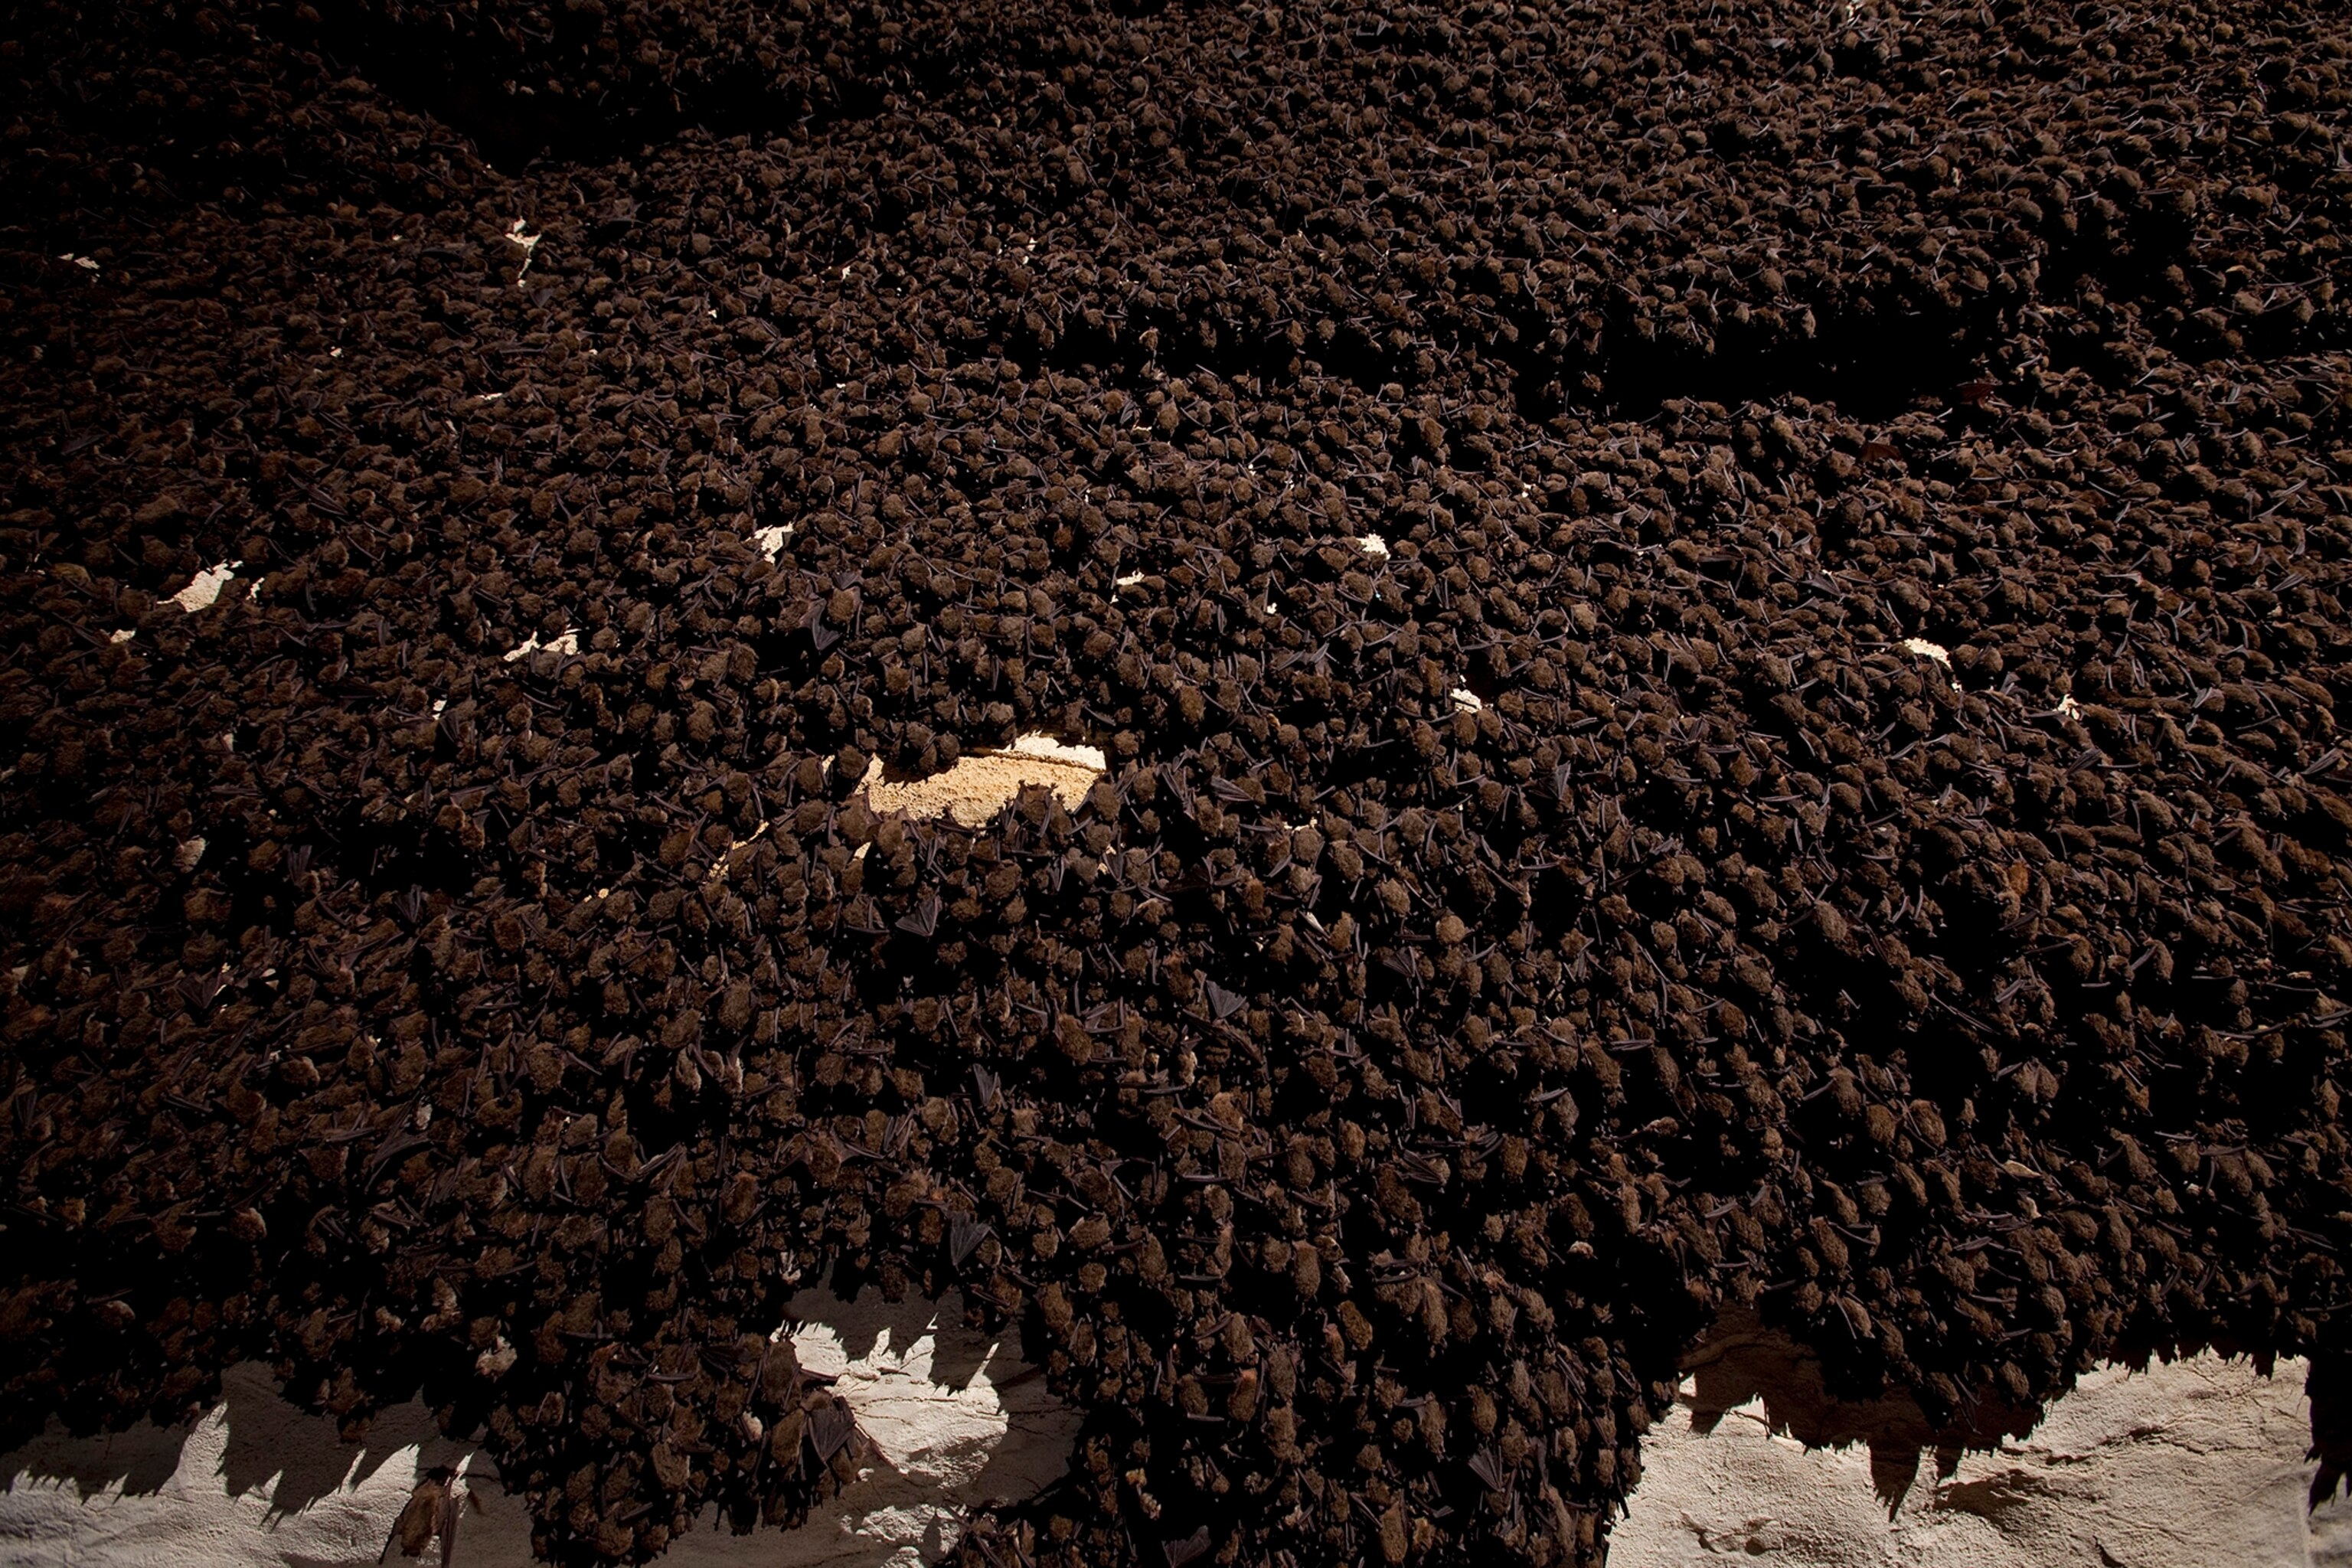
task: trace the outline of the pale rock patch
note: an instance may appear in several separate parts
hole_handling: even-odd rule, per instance
[[[189,1426],[142,1426],[112,1436],[73,1438],[57,1428],[0,1461],[0,1563],[112,1568],[371,1568],[415,1486],[436,1465],[457,1472],[469,1500],[461,1510],[454,1559],[457,1568],[531,1568],[530,1521],[520,1500],[504,1495],[487,1456],[441,1436],[421,1401],[380,1413],[362,1445],[341,1443],[331,1420],[306,1415],[278,1396],[267,1368],[247,1363],[225,1377],[222,1402]],[[870,1290],[853,1304],[813,1289],[789,1302],[790,1338],[803,1367],[833,1376],[868,1440],[873,1459],[858,1479],[790,1532],[764,1526],[739,1538],[708,1514],[659,1560],[667,1568],[916,1568],[946,1553],[970,1510],[1022,1500],[1065,1473],[1081,1417],[1048,1394],[1042,1372],[1020,1360],[1016,1345],[964,1327],[959,1310],[921,1300],[888,1306]]]
[[[520,288],[533,258],[536,247],[542,237],[541,234],[526,233],[527,224],[525,219],[517,217],[505,237],[509,243],[520,248],[522,254],[522,261],[516,277],[515,285]]]
[[[1075,809],[1107,770],[1107,759],[1100,748],[1062,742],[1042,733],[1020,736],[1009,749],[980,752],[960,757],[948,768],[924,778],[901,782],[887,781],[880,760],[871,761],[860,785],[870,809],[883,816],[903,813],[919,818],[948,817],[964,827],[982,827],[1018,797],[1022,789],[1033,784],[1049,788],[1067,809]]]
[[[1960,683],[1953,670],[1948,650],[1943,646],[1924,638],[1913,637],[1903,639],[1899,645],[1906,652],[1926,658],[1942,667],[1947,679],[1956,690],[1960,689]]]
[[[1948,650],[1942,646],[1924,638],[1913,637],[1904,638],[1899,645],[1905,651],[1927,658],[1949,668],[1950,662]]]
[[[579,653],[579,639],[576,628],[568,628],[552,641],[542,644],[537,633],[533,632],[524,642],[502,656],[504,662],[514,663],[531,654],[544,650],[568,657]]]
[[[1741,1560],[1791,1568],[2352,1568],[2352,1503],[2331,1503],[2306,1516],[2311,1432],[2304,1362],[2283,1359],[2267,1379],[2247,1363],[2206,1354],[2136,1372],[2112,1365],[2089,1373],[2051,1407],[2031,1434],[1964,1453],[1916,1447],[1926,1431],[1916,1405],[1892,1397],[1857,1405],[1827,1399],[1810,1355],[1798,1351],[1759,1371],[1754,1353],[1778,1336],[1749,1334],[1719,1362],[1703,1346],[1673,1412],[1643,1438],[1642,1479],[1612,1537],[1611,1568],[1695,1568]],[[1724,1367],[1745,1351],[1748,1363],[1727,1377]]]
[[[780,556],[786,540],[794,532],[791,524],[767,526],[756,530],[751,537],[754,544],[767,561],[773,562]]]
[[[241,560],[229,560],[198,572],[190,583],[172,596],[172,602],[186,613],[194,614],[214,605],[225,587],[233,580],[243,563]]]
[[[845,1305],[820,1288],[798,1292],[786,1309],[802,1325],[793,1336],[794,1353],[804,1369],[835,1376],[835,1391],[849,1401],[876,1458],[856,1485],[813,1515],[795,1539],[793,1563],[840,1568],[879,1562],[888,1568],[915,1568],[952,1545],[962,1513],[974,1506],[1030,1497],[1065,1472],[1082,1417],[1046,1393],[1042,1372],[1005,1354],[1002,1346],[962,1326],[960,1316],[919,1300],[893,1307],[870,1289]]]

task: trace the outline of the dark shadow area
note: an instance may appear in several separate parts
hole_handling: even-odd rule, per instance
[[[2031,1429],[2040,1413],[2002,1400],[1979,1398],[1973,1419],[1964,1425],[1937,1426],[1910,1395],[1892,1392],[1869,1400],[1840,1399],[1828,1392],[1819,1354],[1740,1309],[1727,1310],[1684,1364],[1696,1389],[1690,1400],[1694,1432],[1712,1434],[1726,1414],[1760,1397],[1769,1431],[1793,1437],[1810,1448],[1868,1446],[1874,1488],[1891,1518],[1917,1479],[1923,1450],[1935,1449],[1937,1474],[1949,1476],[1966,1449],[1992,1449],[2010,1433]]]
[[[1013,1376],[1012,1363],[1021,1357],[1018,1333],[1010,1327],[996,1335],[965,1328],[961,1297],[954,1291],[935,1300],[912,1292],[898,1302],[886,1301],[877,1288],[838,1278],[796,1295],[791,1306],[800,1313],[797,1322],[832,1330],[852,1362],[870,1354],[885,1339],[892,1353],[902,1356],[925,1336],[933,1340],[930,1382],[955,1393],[964,1392],[984,1365],[996,1364],[1003,1375]],[[854,1300],[836,1293],[845,1286],[854,1293]]]
[[[225,1488],[232,1497],[267,1488],[273,1519],[298,1512],[333,1493],[362,1484],[404,1449],[415,1445],[423,1456],[419,1463],[453,1462],[465,1447],[442,1436],[429,1412],[415,1402],[384,1410],[371,1422],[365,1437],[356,1445],[343,1442],[333,1418],[303,1415],[281,1398],[268,1372],[257,1363],[247,1363],[226,1376],[222,1384],[228,1436],[219,1466]]]
[[[466,136],[487,163],[512,174],[540,162],[598,165],[698,130],[714,137],[820,132],[829,125],[869,120],[898,99],[946,97],[969,74],[1008,54],[1034,68],[1042,41],[1027,25],[1006,30],[976,26],[887,30],[877,16],[833,16],[810,31],[791,26],[732,61],[670,79],[613,58],[602,7],[550,7],[542,36],[517,18],[488,14],[467,26],[445,9],[353,5],[270,8],[262,24],[287,42],[367,79],[393,99]]]
[[[457,1463],[470,1446],[443,1437],[429,1411],[415,1401],[381,1412],[356,1444],[342,1440],[334,1418],[305,1413],[280,1395],[274,1374],[262,1363],[249,1362],[231,1369],[223,1378],[220,1402],[200,1420],[226,1426],[215,1475],[224,1498],[266,1494],[272,1521],[302,1511],[335,1493],[358,1488],[406,1451],[415,1450],[419,1467]],[[56,1427],[10,1454],[0,1466],[7,1477],[70,1483],[83,1500],[112,1489],[124,1497],[157,1496],[182,1468],[195,1426],[142,1423],[121,1432],[78,1438]]]
[[[160,1492],[176,1471],[188,1434],[187,1427],[143,1424],[122,1432],[85,1438],[72,1436],[53,1423],[49,1430],[7,1458],[7,1479],[26,1475],[37,1481],[70,1483],[83,1500],[118,1487],[123,1496],[148,1496]]]
[[[2314,1509],[2336,1495],[2352,1471],[2352,1356],[2333,1352],[2314,1357],[2305,1389],[2311,1405],[2312,1446],[2307,1456],[2320,1462],[2312,1484],[2308,1501]]]
[[[1621,347],[1607,348],[1588,366],[1566,363],[1559,374],[1571,377],[1589,368],[1601,386],[1597,396],[1568,399],[1572,404],[1591,404],[1617,418],[1648,418],[1668,401],[1681,399],[1737,406],[1748,402],[1773,403],[1797,396],[1829,404],[1859,421],[1881,422],[1906,412],[1924,398],[1946,404],[1999,340],[2003,331],[1998,314],[1929,313],[1896,298],[1863,300],[1822,316],[1811,334],[1727,331],[1706,351],[1638,341],[1630,331],[1611,334]]]
[[[458,1559],[524,1561],[528,1529],[519,1500],[499,1495],[495,1467],[469,1443],[443,1437],[427,1405],[417,1399],[379,1413],[358,1443],[344,1441],[332,1417],[304,1413],[281,1396],[268,1367],[247,1362],[225,1375],[220,1401],[194,1426],[140,1425],[119,1434],[76,1438],[57,1428],[7,1456],[0,1473],[40,1483],[69,1483],[78,1502],[111,1491],[127,1498],[159,1498],[177,1477],[191,1492],[184,1517],[157,1527],[172,1541],[192,1528],[220,1539],[205,1500],[267,1496],[267,1530],[339,1498],[350,1509],[354,1492],[396,1460],[402,1465],[362,1507],[383,1512],[385,1530],[415,1472],[462,1468],[479,1500],[462,1515]],[[683,1539],[673,1556],[681,1563],[888,1562],[906,1543],[883,1531],[855,1558],[845,1556],[844,1520],[937,1501],[943,1510],[924,1526],[923,1550],[934,1561],[953,1543],[959,1508],[1016,1503],[1034,1493],[1066,1464],[1078,1418],[1044,1393],[1044,1372],[1022,1359],[1017,1332],[967,1329],[957,1296],[887,1302],[872,1289],[848,1302],[822,1287],[795,1298],[801,1327],[829,1329],[852,1363],[869,1359],[887,1342],[889,1360],[906,1356],[927,1337],[934,1345],[929,1381],[946,1393],[965,1394],[985,1366],[1004,1419],[1003,1432],[978,1464],[950,1482],[929,1469],[920,1447],[910,1470],[860,1431],[863,1476],[794,1537],[761,1530],[740,1541],[716,1521]],[[255,1537],[253,1555],[320,1565],[350,1562],[348,1555],[307,1555],[292,1539]],[[210,1438],[191,1456],[188,1444],[214,1424],[224,1427],[213,1467]],[[902,1408],[898,1442],[906,1443]]]

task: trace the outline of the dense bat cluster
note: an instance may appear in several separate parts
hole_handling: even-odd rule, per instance
[[[846,1408],[772,1335],[800,1281],[945,1294],[1029,1340],[1087,1422],[1066,1484],[968,1532],[971,1564],[1593,1563],[1683,1350],[1727,1301],[1817,1346],[1843,1388],[1898,1387],[1957,1431],[2017,1423],[2093,1361],[2179,1345],[2342,1353],[2352,1194],[2339,1113],[2352,971],[2346,885],[2352,395],[2343,237],[2352,16],[2315,4],[1358,5],[982,4],[49,0],[0,21],[0,1438],[184,1413],[248,1355],[353,1427],[419,1388],[527,1494],[551,1560],[643,1559],[703,1517],[791,1522],[856,1466]],[[1109,769],[1077,805],[1033,789],[983,828],[877,816],[856,790],[873,761],[910,780],[1030,731],[1102,747]]]

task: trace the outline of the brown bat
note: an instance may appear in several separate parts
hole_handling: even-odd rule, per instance
[[[435,1466],[419,1480],[395,1522],[378,1560],[383,1563],[396,1542],[405,1557],[421,1557],[433,1539],[439,1539],[441,1568],[451,1568],[463,1504],[470,1500],[478,1510],[482,1506],[453,1469],[446,1466]]]

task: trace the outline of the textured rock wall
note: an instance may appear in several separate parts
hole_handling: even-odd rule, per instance
[[[457,1472],[464,1493],[454,1560],[459,1568],[517,1568],[530,1562],[529,1518],[470,1446],[442,1437],[421,1404],[409,1404],[377,1418],[363,1446],[340,1443],[332,1421],[305,1415],[278,1396],[266,1368],[247,1363],[226,1379],[224,1400],[191,1428],[142,1427],[110,1437],[78,1439],[55,1432],[0,1460],[0,1564],[72,1563],[87,1568],[335,1568],[375,1563],[418,1486],[439,1466]],[[793,1347],[803,1370],[834,1378],[854,1410],[867,1448],[863,1477],[794,1532],[733,1536],[707,1520],[663,1559],[676,1568],[905,1568],[943,1553],[970,1508],[1026,1498],[1064,1471],[1078,1417],[1046,1394],[1042,1375],[1006,1346],[962,1327],[958,1313],[919,1300],[890,1307],[869,1290],[854,1305],[812,1289],[793,1301]]]
[[[2352,1504],[2329,1504],[2307,1518],[2309,1415],[2302,1362],[2281,1362],[2268,1378],[2244,1362],[2203,1356],[2137,1373],[2115,1367],[2090,1374],[2026,1439],[1968,1454],[1907,1448],[1916,1411],[1888,1400],[1863,1405],[1827,1398],[1811,1357],[1780,1339],[1734,1324],[1696,1358],[1675,1410],[1643,1443],[1643,1475],[1610,1552],[1612,1568],[1694,1568],[1736,1557],[1805,1568],[2352,1568]],[[0,1563],[126,1568],[339,1568],[374,1563],[418,1482],[439,1465],[459,1472],[466,1493],[455,1560],[463,1568],[519,1568],[529,1562],[529,1520],[468,1446],[441,1437],[420,1405],[387,1413],[359,1447],[277,1397],[265,1370],[249,1364],[228,1380],[224,1401],[191,1429],[142,1428],[105,1439],[50,1436],[0,1461]],[[968,1506],[1031,1496],[1063,1471],[1077,1419],[1045,1394],[1039,1372],[923,1301],[887,1307],[870,1291],[854,1306],[812,1291],[795,1300],[794,1349],[804,1369],[837,1379],[868,1448],[865,1477],[797,1532],[735,1537],[713,1527],[686,1536],[663,1561],[680,1568],[904,1568],[944,1554]]]
[[[2333,1501],[2308,1514],[2310,1422],[2304,1362],[2281,1360],[2267,1378],[2247,1362],[2204,1355],[2145,1370],[2106,1367],[2085,1376],[2027,1437],[1967,1452],[1911,1447],[1910,1412],[1889,1401],[1863,1406],[1825,1399],[1811,1358],[1760,1335],[1696,1363],[1674,1412],[1644,1440],[1643,1478],[1612,1543],[1611,1568],[1690,1568],[1735,1557],[1806,1568],[2288,1568],[2352,1565],[2352,1507]]]

